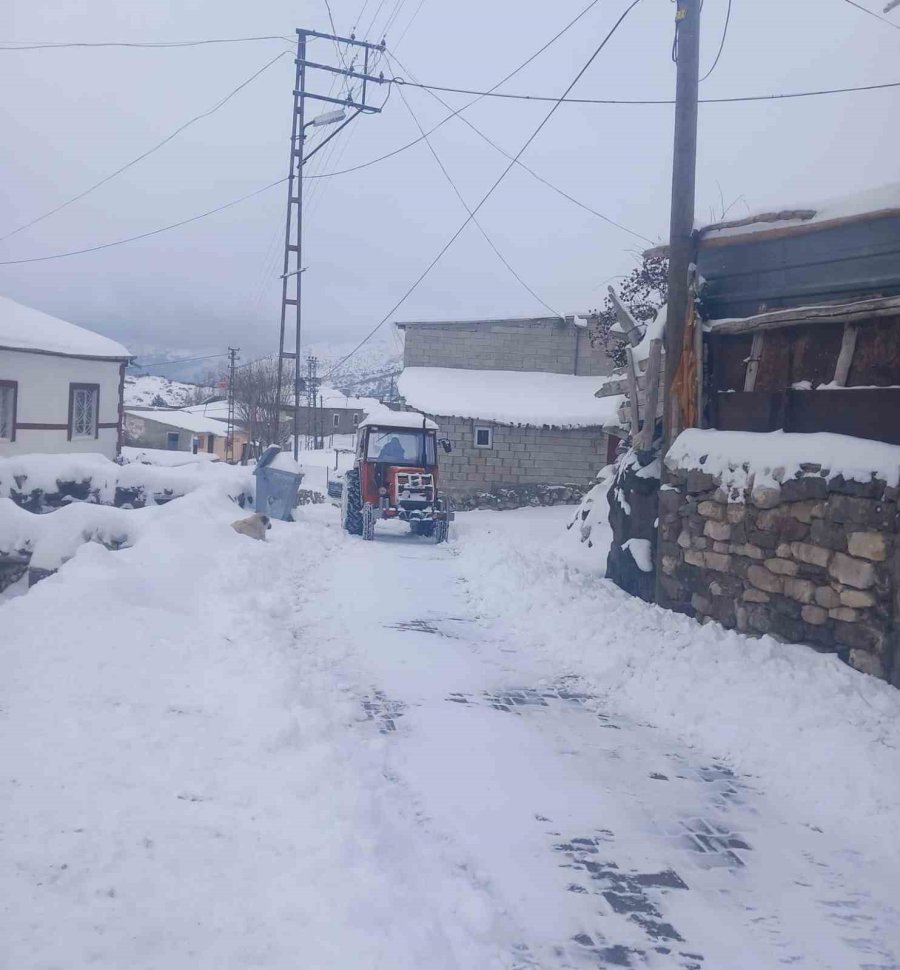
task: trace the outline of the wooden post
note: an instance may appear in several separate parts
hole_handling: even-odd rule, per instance
[[[642,338],[642,333],[631,315],[621,302],[612,286],[608,286],[608,290],[609,296],[614,308],[619,326],[631,347],[637,346],[640,342]]]
[[[633,351],[629,346],[626,350],[626,376],[630,403],[632,444],[636,446],[640,425],[638,392]]]
[[[677,0],[676,27],[677,72],[668,275],[668,304],[665,337],[666,363],[665,371],[664,446],[668,446],[675,436],[672,421],[672,385],[679,368],[683,346],[689,298],[689,268],[693,258],[693,228],[695,196],[699,54],[700,0]]]
[[[646,377],[646,394],[643,426],[635,446],[638,451],[649,451],[652,446],[654,436],[659,396],[659,389],[663,342],[659,338],[651,340]]]
[[[765,335],[763,331],[758,331],[753,335],[750,353],[745,374],[744,389],[745,392],[750,392],[754,390],[763,348]]]
[[[696,402],[697,426],[701,428],[705,427],[704,412],[704,356],[703,323],[696,314],[694,324],[694,352],[696,363],[696,384],[695,388]]]
[[[847,323],[844,328],[842,342],[837,360],[833,383],[842,387],[846,385],[855,350],[858,329],[856,325]]]

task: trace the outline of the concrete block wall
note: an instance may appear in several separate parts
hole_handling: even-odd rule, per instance
[[[542,428],[506,425],[472,419],[433,415],[440,428],[439,436],[450,439],[452,451],[449,455],[439,450],[440,474],[444,489],[457,500],[471,494],[525,486],[538,486],[571,484],[583,489],[591,484],[598,471],[605,463],[607,436],[599,427],[571,429]],[[490,427],[493,432],[492,448],[475,448],[475,428]]]
[[[590,375],[609,373],[612,368],[602,350],[592,348],[586,330],[558,318],[538,318],[526,320],[501,320],[408,326],[405,331],[404,366],[409,367],[438,367],[489,370],[534,371]]]

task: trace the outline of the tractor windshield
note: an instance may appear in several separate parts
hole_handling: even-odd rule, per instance
[[[366,458],[370,461],[430,467],[435,464],[435,434],[416,430],[394,430],[372,429],[369,434]]]

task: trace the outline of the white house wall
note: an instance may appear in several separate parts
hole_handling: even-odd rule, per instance
[[[90,360],[24,352],[0,350],[0,380],[10,380],[18,383],[15,441],[0,441],[0,456],[40,452],[45,453],[71,452],[100,453],[111,458],[116,456],[118,439],[120,362],[115,360]],[[68,439],[69,403],[69,387],[71,383],[99,384],[98,438]],[[50,429],[30,429],[21,425],[53,425]]]

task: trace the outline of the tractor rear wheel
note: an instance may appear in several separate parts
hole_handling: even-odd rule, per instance
[[[362,509],[361,520],[362,524],[361,533],[363,539],[369,541],[374,540],[375,532],[375,509],[370,503],[366,503]]]
[[[360,488],[360,474],[358,468],[354,468],[345,473],[342,495],[342,526],[349,535],[363,535],[363,529],[362,506]]]

